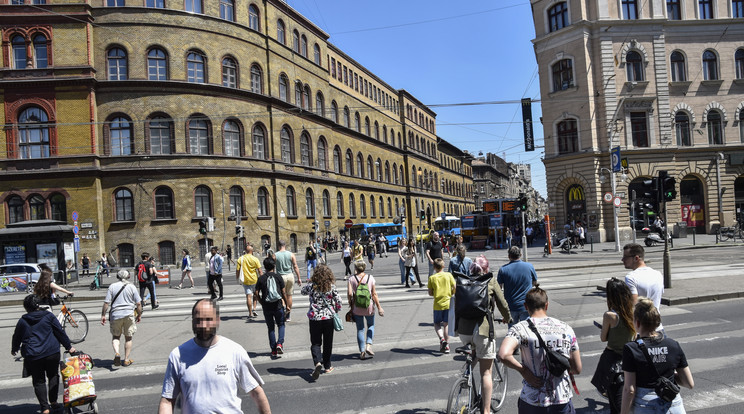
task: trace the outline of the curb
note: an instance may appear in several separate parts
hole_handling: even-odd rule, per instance
[[[739,292],[731,292],[694,296],[684,297],[669,299],[671,298],[662,298],[661,303],[668,306],[680,305],[697,303],[717,301],[728,299],[744,298],[744,290]]]

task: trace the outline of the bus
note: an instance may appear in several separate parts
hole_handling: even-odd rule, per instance
[[[440,217],[436,218],[434,222],[434,230],[438,232],[441,237],[449,239],[451,235],[459,236],[461,233],[461,222],[459,217],[455,216],[451,216],[447,215],[444,220]]]
[[[475,212],[473,213],[467,214],[461,217],[461,233],[465,241],[471,241],[475,238],[487,238],[489,234],[489,214],[482,212]]]
[[[406,229],[404,224],[386,223],[359,223],[353,225],[350,229],[350,240],[359,240],[363,236],[372,234],[376,236],[382,233],[387,241],[387,250],[394,247],[397,248],[398,238],[406,238]]]

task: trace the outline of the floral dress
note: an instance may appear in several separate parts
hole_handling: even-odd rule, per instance
[[[307,284],[302,287],[301,292],[302,295],[308,295],[310,305],[307,314],[308,318],[313,321],[328,320],[333,318],[335,313],[341,310],[342,306],[342,302],[335,285],[331,285],[331,290],[327,292],[322,293],[316,290],[314,284]]]

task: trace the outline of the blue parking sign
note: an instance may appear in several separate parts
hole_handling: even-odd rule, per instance
[[[613,172],[617,172],[621,171],[621,159],[620,148],[621,147],[617,146],[612,148],[611,153],[611,160],[612,170]]]

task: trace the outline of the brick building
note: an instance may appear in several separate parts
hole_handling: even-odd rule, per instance
[[[287,240],[294,251],[303,246],[314,232],[338,234],[347,218],[357,222],[387,222],[404,215],[410,231],[417,210],[429,207],[436,216],[445,211],[459,215],[472,209],[472,175],[469,156],[436,135],[436,114],[405,90],[395,89],[329,42],[328,35],[281,0],[232,1],[191,1],[165,4],[162,0],[0,0],[0,29],[2,36],[2,66],[0,70],[0,104],[3,108],[3,131],[0,135],[0,224],[0,243],[4,246],[26,245],[26,261],[38,260],[34,245],[18,236],[27,227],[42,220],[60,221],[70,233],[73,211],[77,212],[81,251],[95,257],[110,251],[124,267],[134,264],[141,250],[152,252],[162,264],[176,264],[182,248],[203,253],[207,244],[241,246],[234,229],[239,218],[249,242]],[[206,243],[198,231],[200,220],[213,216],[216,224]]]

